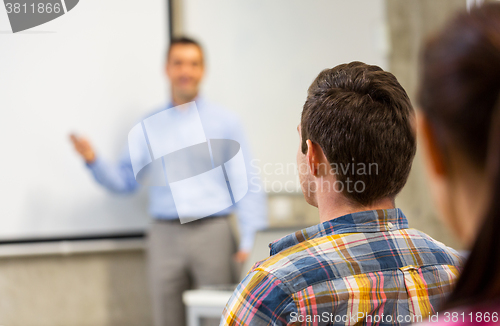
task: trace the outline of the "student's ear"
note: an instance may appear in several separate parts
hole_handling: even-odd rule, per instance
[[[310,139],[306,139],[307,150],[306,155],[306,159],[311,175],[315,176],[317,175],[317,171],[316,167],[317,163],[316,152],[314,145]]]
[[[447,170],[446,172],[445,158],[444,154],[438,145],[437,139],[428,119],[423,112],[419,111],[417,117],[418,134],[423,144],[424,158],[427,169],[433,178],[441,178],[446,176]]]
[[[313,143],[309,138],[306,142],[307,146],[306,158],[309,169],[312,175],[316,177],[320,177],[325,175],[329,169],[325,169],[326,166],[328,166],[326,158],[322,149],[320,145],[316,143]]]

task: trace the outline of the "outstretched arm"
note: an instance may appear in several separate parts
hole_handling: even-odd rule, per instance
[[[87,166],[91,171],[96,181],[109,190],[116,193],[130,193],[136,191],[139,185],[135,179],[129,154],[128,149],[124,151],[117,165],[111,165],[109,164],[99,156],[95,154],[93,147],[87,139],[72,134],[70,138],[76,150],[84,160]]]

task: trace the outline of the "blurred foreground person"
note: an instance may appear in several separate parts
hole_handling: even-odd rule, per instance
[[[423,233],[408,227],[408,222],[402,211],[395,207],[395,198],[407,181],[416,149],[415,114],[407,94],[394,76],[378,67],[358,62],[353,62],[322,71],[309,88],[298,131],[300,140],[297,159],[302,190],[307,202],[318,208],[320,224],[302,230],[271,243],[271,257],[256,264],[237,288],[224,310],[221,325],[343,325],[366,324],[393,325],[421,321],[436,310],[450,291],[459,271],[461,259],[457,252]]]
[[[147,247],[153,309],[154,326],[185,326],[185,311],[182,299],[182,292],[192,287],[233,283],[232,258],[241,262],[245,260],[252,247],[255,231],[266,226],[266,199],[264,193],[258,189],[257,176],[253,176],[248,182],[249,189],[245,196],[236,204],[241,239],[239,249],[235,255],[235,242],[231,231],[229,217],[233,206],[206,217],[182,225],[169,183],[164,186],[154,186],[149,188],[149,213],[153,221],[148,232]],[[247,171],[250,167],[250,152],[238,118],[232,113],[227,111],[199,96],[199,85],[204,74],[204,65],[202,49],[198,43],[188,38],[172,39],[166,58],[165,72],[171,84],[171,103],[150,115],[168,110],[168,123],[179,126],[189,125],[193,115],[192,106],[179,106],[192,101],[195,101],[206,138],[213,140],[236,140],[240,145]],[[115,193],[131,193],[138,189],[139,185],[135,178],[131,157],[127,148],[118,164],[109,164],[101,156],[96,154],[93,148],[87,140],[72,135],[72,141],[98,183]],[[172,161],[162,160],[164,169],[171,183],[183,171],[183,167],[193,166],[193,170],[199,169],[201,152],[191,152],[186,156],[177,155]],[[168,143],[199,143],[199,130],[183,128]],[[213,194],[201,187],[193,187],[186,192],[212,200]],[[200,208],[188,205],[182,209],[194,218]],[[136,160],[146,162],[151,159],[148,150],[138,158],[134,156]],[[170,165],[179,166],[173,173],[169,174]],[[218,148],[218,152],[228,152],[229,148]],[[217,181],[208,178],[206,183],[211,184]],[[165,132],[163,123],[157,130]],[[149,174],[154,175],[151,168]]]
[[[500,322],[500,141],[500,3],[491,3],[460,14],[426,44],[423,55],[422,72],[419,100],[422,112],[419,116],[419,130],[424,143],[426,162],[434,196],[444,219],[471,251],[456,286],[444,306],[446,310],[437,316],[442,323],[479,324]]]

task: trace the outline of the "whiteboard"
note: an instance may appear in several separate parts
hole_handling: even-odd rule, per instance
[[[266,191],[273,193],[300,193],[295,164],[299,140],[296,128],[300,121],[300,116],[308,87],[321,70],[356,60],[388,68],[388,42],[384,0],[317,0],[313,1],[297,0],[259,0],[245,1],[223,0],[183,0],[184,28],[187,34],[200,40],[206,50],[207,72],[203,93],[211,99],[238,113],[242,119],[255,159],[254,165],[259,167]]]
[[[118,234],[142,231],[148,226],[147,195],[144,189],[134,196],[119,196],[111,194],[96,183],[80,158],[76,155],[68,138],[69,132],[76,132],[89,138],[97,149],[98,154],[111,161],[116,160],[126,144],[128,131],[140,117],[164,104],[166,100],[167,87],[163,73],[163,59],[168,39],[167,0],[153,0],[142,2],[128,0],[82,0],[68,13],[54,20],[23,32],[12,34],[5,8],[0,5],[0,108],[2,116],[0,120],[1,175],[0,188],[0,240],[27,239]]]

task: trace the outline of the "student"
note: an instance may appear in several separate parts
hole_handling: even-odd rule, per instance
[[[295,323],[311,325],[371,323],[394,324],[420,321],[437,310],[458,276],[461,259],[457,252],[417,230],[408,228],[408,222],[402,211],[395,207],[395,198],[406,182],[416,150],[414,111],[406,93],[394,76],[378,67],[358,62],[353,62],[322,71],[310,86],[298,128],[299,144],[297,159],[300,180],[306,201],[319,209],[320,224],[291,234],[270,244],[270,257],[255,264],[243,281],[239,284],[224,310],[221,325],[282,325]]]
[[[423,53],[422,74],[419,98],[422,113],[419,119],[419,129],[424,143],[427,170],[430,174],[433,193],[443,217],[471,251],[462,273],[444,308],[454,310],[441,313],[437,316],[444,323],[475,324],[500,322],[500,315],[500,152],[500,3],[491,3],[459,15],[446,26],[441,32],[428,42]]]

